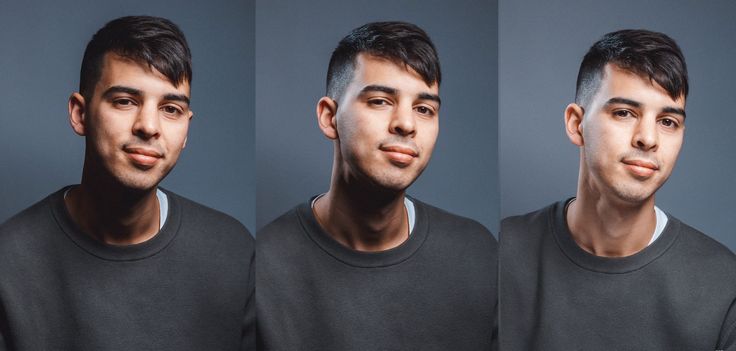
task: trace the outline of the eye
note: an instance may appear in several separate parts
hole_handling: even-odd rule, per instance
[[[613,115],[617,117],[625,118],[634,116],[632,112],[629,110],[624,109],[622,110],[617,110],[613,111]]]
[[[419,113],[423,115],[430,116],[434,116],[435,114],[435,110],[427,106],[420,105],[420,106],[415,107],[415,110]]]
[[[165,105],[161,107],[161,111],[162,111],[166,114],[175,117],[179,117],[183,115],[184,113],[183,109],[181,107],[174,105]]]
[[[129,98],[118,98],[113,100],[113,105],[117,107],[123,108],[135,105],[135,101]]]
[[[661,124],[665,127],[673,129],[675,129],[679,127],[679,123],[675,120],[670,118],[663,118],[658,122]]]
[[[374,106],[382,106],[389,105],[389,101],[385,99],[381,98],[372,98],[367,101],[368,104]]]

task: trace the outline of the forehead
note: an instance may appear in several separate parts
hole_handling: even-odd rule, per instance
[[[598,91],[595,96],[598,103],[603,103],[611,98],[616,97],[624,98],[639,102],[645,105],[650,105],[654,107],[660,107],[664,106],[684,108],[685,104],[685,97],[680,95],[677,99],[673,99],[664,88],[655,81],[646,76],[640,75],[624,69],[614,64],[609,63],[604,68],[601,77],[600,85]]]
[[[353,76],[349,86],[355,88],[360,89],[367,85],[378,84],[396,88],[408,92],[423,92],[435,94],[439,93],[439,87],[436,82],[431,85],[427,85],[419,73],[418,73],[408,65],[398,64],[388,59],[364,53],[361,53],[356,56]]]
[[[176,86],[163,74],[153,67],[145,63],[138,62],[114,53],[106,53],[103,59],[102,68],[100,78],[96,85],[95,90],[96,94],[100,93],[113,86],[122,86],[136,89],[148,94],[183,94],[189,97],[190,91],[190,85],[186,81]]]

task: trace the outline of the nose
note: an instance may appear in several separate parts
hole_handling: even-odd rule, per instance
[[[632,146],[644,151],[655,151],[658,145],[658,137],[656,117],[644,118],[640,119],[636,127],[632,140]]]
[[[149,106],[145,105],[140,109],[133,126],[133,134],[145,140],[153,138],[157,138],[160,134],[160,123],[158,113],[158,108],[155,106]]]
[[[396,134],[403,136],[408,136],[413,137],[416,133],[416,123],[414,113],[412,108],[408,107],[398,106],[398,108],[394,110],[389,128],[391,133]]]

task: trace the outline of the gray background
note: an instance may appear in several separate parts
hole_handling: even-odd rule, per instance
[[[674,38],[681,47],[686,58],[690,77],[690,94],[688,98],[685,142],[673,175],[657,194],[657,206],[736,250],[735,181],[736,119],[733,115],[736,86],[736,2],[727,0],[695,1],[658,0],[654,1],[545,1],[501,0],[499,4],[499,157],[502,217],[529,212],[575,194],[579,164],[578,150],[565,136],[563,122],[563,110],[574,99],[575,81],[580,61],[589,47],[606,32],[626,28],[642,28],[664,32]]]
[[[192,108],[196,115],[190,125],[188,143],[175,168],[162,184],[166,188],[236,217],[252,231],[255,227],[254,116],[254,0],[191,2],[129,0],[121,3],[75,0],[57,2],[49,1],[0,1],[0,151],[0,185],[0,222],[65,185],[80,182],[85,140],[72,132],[67,119],[67,97],[78,89],[79,71],[85,46],[93,34],[108,21],[124,15],[153,15],[169,18],[183,29],[191,48],[193,60]]]
[[[330,55],[340,39],[354,28],[371,21],[388,20],[401,20],[415,23],[428,32],[439,52],[443,76],[440,92],[443,102],[440,113],[440,134],[429,166],[408,193],[424,201],[461,215],[476,219],[495,233],[498,225],[497,121],[497,21],[495,1],[447,1],[443,0],[403,1],[382,0],[370,2],[333,0],[305,1],[258,1],[256,7],[256,75],[257,227],[262,227],[282,213],[312,196],[328,190],[331,170],[333,143],[323,136],[317,126],[315,110],[317,100],[324,95],[326,71]]]

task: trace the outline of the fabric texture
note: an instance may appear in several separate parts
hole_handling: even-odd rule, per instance
[[[478,222],[443,211],[412,198],[415,208],[416,222],[413,232],[405,242],[393,249],[372,253],[356,251],[342,245],[321,229],[314,216],[308,201],[291,210],[262,229],[257,236],[257,305],[259,350],[489,350],[495,337],[497,244],[491,233]]]
[[[500,348],[505,351],[530,350],[736,350],[736,256],[727,248],[670,215],[664,230],[657,240],[636,254],[621,258],[598,257],[585,251],[576,244],[569,231],[564,214],[565,201],[526,215],[507,218],[502,221],[499,245]]]
[[[158,234],[144,243],[126,246],[116,246],[104,244],[81,232],[70,217],[64,204],[62,189],[13,217],[0,226],[0,332],[3,343],[0,349],[17,350],[253,350],[255,344],[254,261],[254,240],[243,225],[231,217],[193,202],[168,191],[168,218]]]

